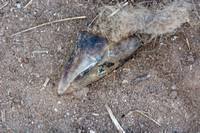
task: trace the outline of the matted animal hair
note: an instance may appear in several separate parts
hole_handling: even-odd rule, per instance
[[[124,7],[119,11],[112,15],[111,14],[117,10],[119,10],[119,6],[118,5],[112,6],[104,6],[99,9],[99,16],[96,21],[93,27],[92,32],[94,34],[98,34],[107,39],[111,42],[115,43],[118,42],[124,38],[134,34],[147,34],[151,36],[153,38],[158,37],[156,36],[161,35],[173,32],[183,24],[183,23],[190,22],[190,12],[191,4],[183,0],[179,0],[181,1],[175,1],[167,5],[158,8],[146,7],[143,6],[138,4],[136,6],[130,5],[128,5]]]

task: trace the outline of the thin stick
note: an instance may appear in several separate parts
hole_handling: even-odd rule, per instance
[[[137,3],[137,5],[139,5],[152,2],[153,1],[144,1]]]
[[[108,106],[107,103],[105,106],[107,111],[108,111],[110,117],[116,127],[120,133],[125,133],[125,132],[117,120],[113,114],[111,110]]]
[[[51,123],[48,119],[44,118],[41,114],[34,110],[30,110],[33,111],[34,111],[34,113],[40,117],[45,121],[51,125],[53,125],[57,130],[58,128],[55,124]]]
[[[188,47],[189,52],[191,49],[190,44],[188,38],[186,38],[186,43]]]
[[[133,83],[134,85],[139,82],[146,80],[152,76],[148,74],[146,75],[145,75],[138,77],[137,78],[133,80]]]
[[[46,87],[50,79],[51,78],[47,77],[43,85],[43,87]]]
[[[80,16],[78,17],[68,18],[57,20],[50,22],[44,23],[40,25],[35,26],[24,30],[11,35],[10,36],[10,37],[21,34],[22,33],[27,32],[33,30],[37,28],[39,28],[43,26],[52,24],[65,21],[74,20],[79,19],[83,19],[87,17],[85,16]]]
[[[8,1],[6,4],[4,4],[1,8],[0,6],[0,10],[7,6],[9,3]]]
[[[99,116],[99,114],[97,113],[92,113],[93,116]]]
[[[24,8],[26,8],[31,4],[33,0],[30,0],[26,5]]]
[[[5,109],[1,110],[1,116],[2,122],[5,122],[5,110],[3,110]]]
[[[46,87],[50,79],[51,78],[47,77],[43,85],[42,90]]]
[[[100,15],[98,15],[96,16],[95,17],[88,26],[89,28],[93,23],[99,16]]]
[[[6,127],[7,129],[13,133],[15,133],[9,126],[2,122],[0,122],[0,123]]]
[[[145,114],[145,112],[138,110],[134,110],[136,111],[132,111],[127,114],[127,116],[128,116],[134,112],[135,112],[139,113],[148,118],[152,121],[159,126],[161,126],[157,121]]]
[[[37,54],[35,53],[41,54],[39,53],[44,53],[48,54],[48,53],[47,49],[46,51],[44,50],[42,51],[33,51],[32,54]]]
[[[108,16],[108,18],[113,16],[114,15],[124,7],[128,5],[128,2],[126,2],[121,6],[123,7],[121,7],[113,12],[113,13]]]

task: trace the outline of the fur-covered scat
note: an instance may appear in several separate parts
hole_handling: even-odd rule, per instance
[[[173,32],[183,24],[183,23],[190,22],[190,15],[191,3],[189,3],[183,0],[178,0],[169,4],[158,8],[146,7],[143,6],[138,4],[134,6],[130,4],[123,7],[119,10],[119,6],[118,5],[112,6],[104,6],[99,9],[99,14],[97,19],[93,26],[92,31],[93,34],[97,34],[105,38],[111,42],[115,43],[131,35],[136,34],[145,34],[149,35],[153,38],[157,37],[157,36]],[[116,12],[115,15],[111,13]],[[118,12],[115,11],[118,10]]]

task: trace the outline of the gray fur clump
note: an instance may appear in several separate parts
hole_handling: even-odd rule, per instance
[[[98,34],[107,39],[111,42],[115,43],[131,35],[136,34],[145,34],[149,35],[153,38],[157,37],[157,36],[173,32],[183,24],[183,23],[190,22],[190,14],[191,4],[182,0],[181,1],[177,1],[173,2],[168,5],[162,6],[158,8],[150,7],[145,7],[141,5],[131,6],[133,5],[128,5],[120,9],[120,10],[118,5],[112,6],[105,6],[100,8],[100,12],[92,31],[94,34]],[[119,11],[114,14],[111,17],[110,15],[117,10],[118,10],[119,10]]]

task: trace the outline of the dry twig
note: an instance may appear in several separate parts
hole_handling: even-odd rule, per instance
[[[99,114],[97,113],[92,113],[93,116],[99,116]]]
[[[113,114],[111,110],[108,106],[107,103],[105,106],[107,111],[108,111],[110,117],[116,127],[120,133],[125,133],[125,132],[117,120]]]
[[[151,117],[148,116],[146,112],[138,110],[134,110],[136,111],[132,111],[127,114],[127,116],[128,116],[135,112],[139,113],[153,121],[156,125],[161,126],[158,122]],[[148,112],[148,114],[149,114],[149,113]]]
[[[0,10],[7,6],[9,3],[8,1],[6,4],[4,4],[1,8],[0,6]]]
[[[52,24],[65,21],[74,20],[79,19],[83,19],[87,17],[85,16],[80,16],[78,17],[68,18],[57,20],[50,22],[44,23],[40,25],[35,26],[24,30],[11,35],[9,36],[12,37],[19,34],[33,30],[37,28],[41,28],[40,27]]]
[[[108,18],[111,17],[121,10],[122,8],[128,5],[128,2],[126,2],[121,6],[123,7],[121,7],[113,12],[113,13],[108,16]]]
[[[139,82],[146,80],[152,76],[148,74],[146,75],[145,75],[138,77],[137,78],[133,80],[133,83],[134,85]]]
[[[99,15],[95,16],[94,18],[88,26],[89,28],[99,16]]]
[[[2,122],[0,122],[0,124],[4,125],[7,129],[13,133],[15,133],[9,126]]]
[[[43,87],[46,87],[50,79],[50,78],[47,77],[43,85]]]
[[[26,8],[31,4],[33,0],[30,0],[26,5],[24,8]]]
[[[5,122],[5,110],[3,110],[5,109],[1,110],[1,116],[2,122]]]
[[[53,125],[57,130],[58,128],[55,124],[51,123],[48,119],[44,118],[41,114],[34,110],[30,110],[33,111],[34,111],[34,113],[40,117],[45,121],[51,125]]]
[[[43,89],[46,87],[50,79],[48,76],[45,80],[45,81],[42,88]]]
[[[43,53],[48,54],[48,51],[46,50],[42,50],[44,51],[33,51],[32,54],[36,54],[37,53],[38,54]]]
[[[191,49],[190,44],[188,38],[186,38],[186,43],[188,47],[189,52]]]

